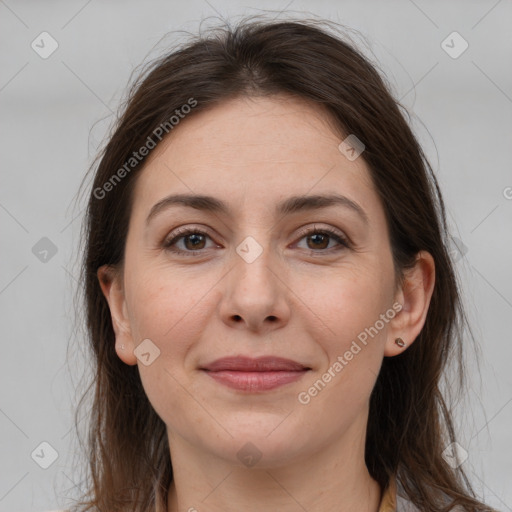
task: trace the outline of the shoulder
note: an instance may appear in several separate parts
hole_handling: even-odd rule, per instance
[[[396,512],[421,512],[410,500],[397,494],[396,499]]]
[[[396,512],[427,512],[421,509],[420,509],[410,501],[403,491],[401,487],[400,488],[396,495]],[[463,512],[466,510],[462,507],[458,505],[450,509],[451,512]]]

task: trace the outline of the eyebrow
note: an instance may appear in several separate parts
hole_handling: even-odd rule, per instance
[[[282,216],[304,211],[309,211],[322,209],[334,206],[341,206],[349,209],[356,213],[364,222],[365,224],[369,224],[368,216],[361,206],[344,195],[334,194],[318,195],[292,196],[284,200],[276,205],[276,214]],[[214,197],[205,195],[176,194],[165,197],[153,206],[145,221],[147,225],[155,216],[173,206],[183,206],[217,214],[231,215],[231,211],[228,205],[224,202]]]

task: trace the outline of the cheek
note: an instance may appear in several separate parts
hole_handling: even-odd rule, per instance
[[[189,388],[186,364],[188,354],[195,341],[199,339],[207,321],[204,302],[207,298],[208,283],[203,279],[185,277],[183,272],[172,272],[167,268],[157,265],[132,263],[127,269],[126,288],[132,334],[135,347],[145,339],[150,339],[156,346],[160,352],[157,358],[148,366],[137,362],[142,383],[146,394],[156,412],[168,424],[181,424],[174,415],[170,416],[170,411],[183,411],[183,403],[188,404],[187,421],[204,421],[200,407],[196,410],[190,402],[188,395],[184,390]],[[182,428],[186,433],[186,421]]]
[[[157,345],[166,368],[173,368],[173,371],[180,373],[187,370],[187,355],[196,342],[203,337],[211,324],[217,302],[215,298],[215,288],[223,284],[219,280],[221,276],[211,272],[199,272],[192,266],[173,269],[161,262],[140,261],[127,262],[126,283],[130,322],[135,345],[148,338]]]
[[[318,343],[325,355],[323,367],[319,371],[320,377],[325,373],[326,388],[336,390],[332,395],[328,392],[324,394],[323,399],[342,402],[346,405],[354,401],[359,402],[366,399],[373,386],[382,361],[388,325],[396,313],[392,309],[392,279],[382,267],[377,270],[368,267],[357,271],[334,273],[329,282],[325,282],[323,288],[315,286],[306,300],[321,320],[315,320],[315,315],[310,315],[310,335]],[[323,325],[322,331],[318,329],[318,325]]]
[[[342,350],[352,340],[376,323],[391,305],[391,280],[379,278],[385,273],[372,272],[369,268],[357,270],[347,272],[345,268],[339,272],[333,272],[329,279],[324,280],[322,287],[317,284],[310,288],[309,297],[305,298],[324,325],[324,331],[328,331],[329,350]],[[386,331],[379,322],[379,331]]]
[[[346,428],[358,417],[364,413],[382,362],[387,324],[380,320],[381,316],[390,307],[382,299],[381,291],[374,286],[371,280],[360,279],[355,282],[341,280],[331,284],[330,292],[322,295],[322,319],[329,328],[329,335],[320,337],[319,332],[313,328],[310,334],[324,353],[323,364],[300,389],[301,395],[297,397],[299,403],[307,409],[303,413],[315,419],[313,425],[322,424],[329,430],[337,431]],[[342,287],[339,291],[333,290],[335,283]]]

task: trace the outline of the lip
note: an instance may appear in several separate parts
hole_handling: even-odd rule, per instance
[[[283,371],[300,371],[309,368],[293,360],[272,356],[266,356],[257,358],[253,358],[242,356],[232,356],[218,359],[200,368],[209,371],[224,371],[228,370],[233,371],[258,372]]]
[[[219,359],[200,368],[211,378],[224,385],[237,390],[249,392],[257,392],[271,390],[289,383],[295,382],[304,376],[311,369],[298,362],[283,358],[270,356],[257,358],[250,358],[242,356],[234,356]]]

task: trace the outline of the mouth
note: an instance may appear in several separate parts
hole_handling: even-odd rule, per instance
[[[296,381],[302,378],[311,368],[292,360],[272,356],[253,359],[247,357],[239,356],[219,359],[199,369],[217,382],[233,389],[248,392],[259,392],[271,390]]]

